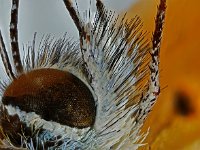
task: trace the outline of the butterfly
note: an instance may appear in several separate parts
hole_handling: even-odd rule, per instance
[[[62,0],[75,25],[79,33],[79,41],[73,41],[65,35],[57,39],[55,39],[48,35],[42,39],[39,46],[35,45],[36,37],[36,33],[31,45],[24,49],[24,57],[21,58],[18,40],[18,16],[19,0],[12,0],[10,28],[10,41],[12,56],[11,60],[0,32],[0,52],[5,74],[2,78],[0,85],[1,93],[0,123],[1,129],[1,148],[26,149],[69,149],[73,150],[78,149],[136,149],[143,145],[143,141],[147,134],[140,133],[140,131],[145,119],[150,111],[160,92],[159,81],[159,54],[166,7],[166,0],[160,0],[160,2],[155,22],[155,28],[151,42],[146,37],[146,32],[142,32],[142,24],[138,15],[129,21],[125,19],[125,15],[121,20],[113,11],[108,10],[100,0],[96,0],[96,11],[88,10],[82,15],[70,0]]]

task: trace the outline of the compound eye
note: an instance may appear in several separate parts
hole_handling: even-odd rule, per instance
[[[10,105],[19,107],[20,111],[30,112],[34,112],[39,115],[44,119],[48,121],[53,121],[65,125],[72,127],[81,128],[89,127],[94,124],[96,112],[95,103],[93,96],[91,92],[84,82],[83,82],[71,73],[59,70],[53,69],[38,69],[22,75],[12,82],[7,88],[3,96],[2,101],[4,105]]]

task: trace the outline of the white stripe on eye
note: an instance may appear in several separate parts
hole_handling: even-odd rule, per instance
[[[50,121],[46,121],[39,116],[40,115],[35,114],[35,112],[26,113],[25,111],[21,111],[18,106],[14,107],[10,105],[5,105],[5,107],[10,115],[13,116],[17,114],[20,119],[21,122],[26,124],[28,126],[26,127],[31,127],[35,129],[36,130],[42,128],[40,129],[44,129],[50,132],[55,136],[60,136],[64,138],[66,137],[70,137],[74,140],[80,140],[80,137],[81,139],[83,135],[90,134],[95,134],[95,132],[93,128],[92,131],[90,127],[82,129],[72,128],[68,126],[62,125],[56,122]]]

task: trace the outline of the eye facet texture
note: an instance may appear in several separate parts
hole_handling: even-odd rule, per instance
[[[44,119],[48,121],[54,121],[72,127],[82,128],[91,126],[94,124],[95,116],[95,103],[92,95],[90,91],[86,85],[79,79],[70,73],[53,69],[41,69],[32,71],[26,74],[21,75],[8,86],[3,96],[2,101],[4,105],[11,105],[15,107],[17,106],[23,111],[30,112],[34,112],[39,115]]]

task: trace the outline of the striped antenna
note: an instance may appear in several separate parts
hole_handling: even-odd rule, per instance
[[[84,42],[87,38],[87,34],[84,28],[84,26],[82,22],[78,12],[77,12],[73,6],[72,2],[70,1],[72,0],[63,0],[64,4],[65,4],[66,8],[68,11],[76,26],[79,32],[80,42],[80,46],[82,54],[83,61],[84,60],[83,55],[84,51],[86,51],[85,47],[82,45],[86,44]],[[92,75],[88,74],[87,68],[88,68],[86,63],[84,61],[83,67],[85,69],[83,69],[85,73],[89,76],[90,76]]]
[[[72,2],[69,0],[63,0],[64,3],[68,11],[76,26],[79,32],[79,33],[81,36],[81,38],[84,33],[84,29],[80,20],[80,18],[77,12],[74,8]]]
[[[141,104],[140,104],[142,112],[140,112],[141,116],[139,117],[139,121],[141,118],[141,120],[145,119],[147,114],[148,114],[156,100],[160,92],[159,73],[159,60],[160,48],[162,36],[164,22],[165,18],[166,6],[166,0],[160,0],[160,3],[158,7],[157,14],[155,21],[155,27],[152,39],[152,46],[151,54],[150,71],[150,79],[147,93],[143,96],[141,100]]]
[[[14,65],[18,74],[22,73],[23,72],[23,68],[22,63],[20,57],[19,47],[18,40],[18,30],[17,26],[18,22],[18,14],[19,0],[12,0],[11,16],[10,27],[10,34],[11,46],[12,54],[14,62]]]
[[[160,4],[159,4],[156,18],[155,23],[155,27],[153,35],[152,43],[153,47],[151,53],[152,60],[150,64],[150,70],[151,76],[150,81],[151,85],[155,91],[153,91],[154,96],[155,95],[158,95],[160,91],[159,82],[159,58],[161,42],[163,30],[164,22],[165,18],[166,6],[166,0],[160,0]]]
[[[5,46],[1,32],[0,30],[0,53],[2,60],[3,63],[7,74],[10,79],[15,79],[15,76],[12,70],[11,64],[9,60],[7,52]]]

